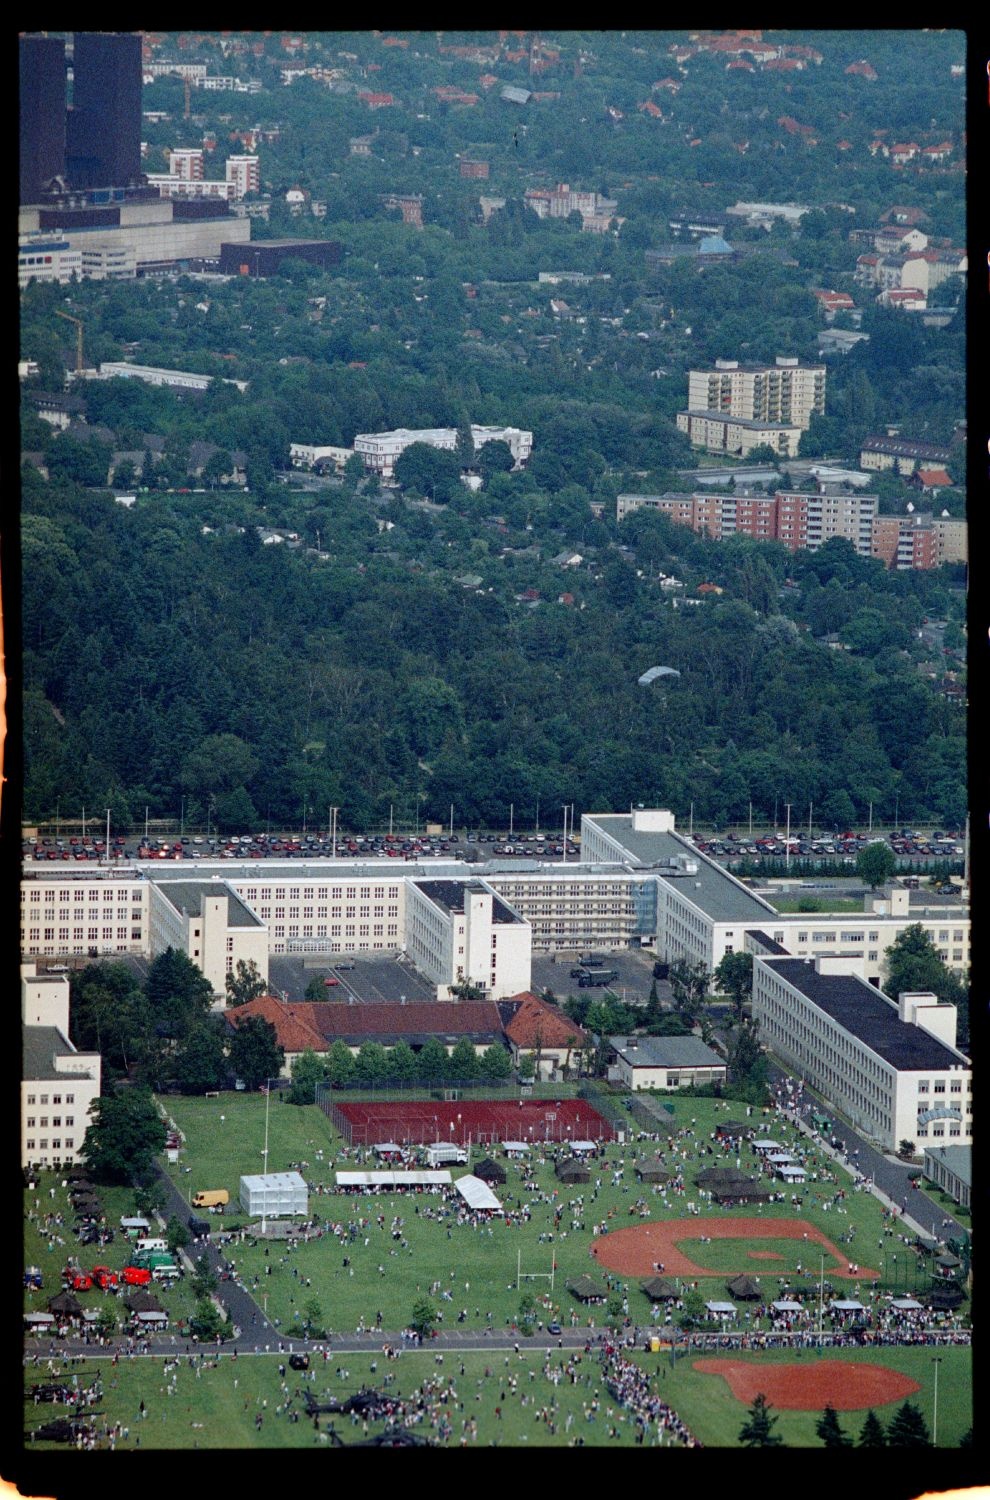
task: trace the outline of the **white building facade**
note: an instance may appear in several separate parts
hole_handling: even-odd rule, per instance
[[[150,948],[152,957],[157,957],[169,948],[182,952],[196,964],[210,983],[215,997],[215,1008],[226,1004],[226,975],[235,971],[238,962],[254,963],[267,984],[269,947],[267,926],[225,882],[188,880],[163,881],[151,884],[150,923]]]
[[[437,999],[452,999],[451,986],[466,983],[477,987],[487,999],[500,999],[519,994],[530,987],[532,940],[530,925],[483,881],[411,880],[407,900],[406,951],[418,970],[437,985]]]
[[[90,1119],[90,1107],[99,1096],[101,1085],[101,1059],[99,1053],[79,1053],[69,1040],[69,984],[67,976],[37,975],[34,963],[21,964],[22,1053],[20,1165],[65,1166],[80,1162],[80,1151]]]
[[[753,972],[753,1018],[768,1049],[820,1093],[858,1129],[887,1150],[897,1150],[904,1139],[921,1146],[972,1143],[972,1077],[969,1059],[955,1047],[956,1007],[938,1004],[932,994],[902,994],[896,1003],[865,981],[861,960],[848,954],[814,959],[755,957]]]

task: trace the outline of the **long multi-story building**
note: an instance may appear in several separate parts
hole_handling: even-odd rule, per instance
[[[797,457],[802,429],[801,425],[727,416],[716,410],[688,411],[676,413],[676,427],[688,436],[692,446],[705,447],[706,451],[746,457],[756,448],[768,446],[782,457]]]
[[[745,535],[759,541],[779,541],[790,550],[816,551],[835,536],[851,541],[860,556],[880,558],[890,569],[926,569],[967,560],[967,521],[921,513],[908,516],[879,516],[877,495],[847,494],[825,488],[812,494],[780,491],[771,496],[738,494],[646,495],[622,494],[617,497],[616,516],[618,521],[640,509],[650,509],[717,541],[732,535]]]
[[[201,862],[193,879],[152,861],[122,868],[58,872],[27,867],[21,889],[21,952],[27,959],[100,958],[129,953],[147,956],[177,945],[206,971],[219,994],[237,960],[253,958],[266,973],[260,954],[406,954],[445,992],[462,977],[490,992],[517,993],[529,987],[529,953],[572,953],[586,949],[647,948],[668,961],[683,957],[712,970],[729,952],[859,955],[869,979],[882,982],[886,950],[907,926],[919,923],[949,968],[962,973],[970,963],[970,918],[967,906],[897,889],[884,898],[868,897],[860,914],[783,914],[677,832],[672,812],[639,808],[628,813],[583,815],[581,861],[517,862],[467,866],[457,861],[426,861],[384,871],[379,864],[318,858],[301,862]],[[201,910],[200,896],[226,894],[226,912]],[[251,920],[232,920],[242,906]]]
[[[455,451],[457,444],[457,429],[453,428],[401,429],[381,433],[356,434],[353,449],[362,459],[367,469],[385,478],[391,478],[396,460],[406,448],[415,443],[424,443],[440,449]],[[532,452],[533,434],[513,427],[499,427],[470,424],[476,453],[487,442],[495,440],[504,441],[509,447],[517,468],[523,465]]]
[[[771,1051],[823,1095],[860,1130],[886,1150],[896,1150],[904,1140],[923,1145],[947,1139],[956,1145],[972,1142],[972,1077],[969,1059],[956,1048],[956,1009],[928,993],[901,994],[895,1002],[865,980],[860,959],[844,955],[811,959],[761,956],[754,960],[752,1007],[762,1038]]]
[[[141,94],[142,90],[141,37],[137,33],[75,32],[73,50],[73,101],[67,117],[67,174],[72,187],[87,189],[137,184],[141,177]]]
[[[808,364],[796,358],[778,356],[773,366],[716,359],[714,369],[688,371],[688,410],[692,412],[713,412],[723,416],[807,429],[812,413],[825,414],[826,368],[824,364]]]

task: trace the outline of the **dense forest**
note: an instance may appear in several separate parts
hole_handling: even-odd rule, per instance
[[[308,34],[305,58],[347,75],[339,88],[306,77],[282,87],[273,47],[237,56],[236,70],[265,84],[258,95],[197,95],[205,115],[184,120],[182,83],[166,78],[145,87],[145,106],[173,116],[147,125],[150,150],[217,141],[212,177],[245,128],[278,127],[278,139],[258,145],[272,217],[251,233],[335,238],[345,253],[333,274],[293,260],[277,278],[226,281],[186,274],[119,284],[30,285],[21,296],[21,351],[40,371],[22,385],[22,520],[27,819],[109,806],[117,826],[160,816],[234,829],[325,820],[332,805],[352,829],[454,814],[457,825],[545,821],[565,803],[600,811],[642,800],[722,823],[791,802],[841,826],[867,814],[960,826],[965,815],[963,570],[897,573],[833,540],[814,555],[738,538],[718,544],[643,511],[615,524],[619,492],[690,491],[697,457],[673,423],[686,401],[686,369],[719,358],[815,357],[821,319],[813,289],[853,286],[851,226],[874,226],[892,203],[923,206],[934,234],[963,242],[963,172],[897,172],[867,148],[879,131],[963,143],[958,35],[868,32],[792,35],[825,58],[803,72],[749,74],[702,55],[680,69],[667,53],[674,33],[572,33],[549,39],[559,54],[535,86],[558,97],[521,109],[499,97],[503,83],[527,83],[524,63],[497,63],[498,89],[477,84],[484,66],[441,52],[435,35]],[[964,418],[964,289],[946,283],[937,291],[956,316],[939,328],[855,294],[869,340],[829,363],[826,413],[802,439],[802,454],[855,463],[862,438],[892,423],[916,439],[949,444]],[[468,491],[444,454],[406,454],[398,489],[383,488],[352,459],[343,475],[302,486],[286,478],[290,442],[350,445],[358,431],[500,423],[533,430],[533,457],[512,473],[493,443],[476,465],[482,488]],[[763,197],[812,205],[796,229],[729,230],[732,246],[751,251],[728,264],[650,266],[646,251],[671,239],[669,216]],[[84,321],[86,364],[124,357],[216,376],[200,396],[121,381],[74,381],[79,410],[66,432],[39,418],[32,394],[61,391],[75,356],[65,309]],[[560,181],[610,194],[620,205],[612,233],[583,233],[579,217],[539,220],[522,193]],[[918,492],[886,474],[872,486],[884,513],[903,514]],[[424,228],[403,224],[381,199],[394,192],[422,194]],[[327,203],[325,218],[291,218],[283,194],[295,184]],[[965,513],[963,445],[938,507]],[[457,153],[490,160],[490,182],[461,179]],[[369,117],[360,89],[393,90],[398,105]],[[477,106],[458,109],[432,92],[447,84],[478,93]],[[816,147],[780,128],[781,114],[815,128]],[[216,34],[187,49],[221,71]],[[637,677],[660,662],[682,674],[642,688]],[[538,273],[566,269],[593,279],[556,288]],[[505,196],[505,207],[483,220],[478,189]],[[350,156],[349,138],[374,132],[373,157]],[[493,36],[444,34],[443,45],[489,45]],[[905,47],[925,83],[903,87]],[[844,72],[869,57],[876,82]],[[662,101],[663,122],[637,108],[646,98]],[[921,630],[944,624],[936,654]],[[780,464],[777,488],[801,485]]]

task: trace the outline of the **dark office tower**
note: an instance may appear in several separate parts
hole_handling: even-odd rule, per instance
[[[65,43],[61,37],[24,36],[20,38],[19,101],[20,132],[19,197],[20,204],[35,204],[39,202],[43,186],[53,178],[65,176],[65,124],[66,88]]]
[[[138,182],[141,176],[140,150],[142,73],[141,38],[137,33],[74,33],[73,103],[67,119],[67,163],[70,185],[75,188],[124,187]]]

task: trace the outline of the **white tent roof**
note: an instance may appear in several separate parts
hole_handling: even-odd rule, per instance
[[[770,1140],[754,1140],[752,1143],[754,1150],[760,1152],[779,1151],[785,1149],[782,1143]]]
[[[372,1150],[376,1155],[381,1156],[392,1154],[401,1154],[403,1147],[397,1143],[391,1142],[373,1144]]]
[[[918,1310],[923,1305],[912,1297],[904,1297],[902,1298],[896,1298],[892,1300],[891,1306],[900,1310]]]
[[[707,1310],[712,1313],[723,1314],[734,1314],[736,1311],[736,1305],[730,1302],[716,1301],[710,1301],[705,1304]]]
[[[48,1326],[56,1321],[53,1314],[42,1312],[29,1312],[24,1315],[24,1321],[29,1324],[40,1326]]]
[[[530,1146],[525,1142],[519,1141],[505,1141],[503,1144],[504,1150],[508,1152],[523,1153],[528,1154],[530,1150]]]
[[[595,1142],[590,1140],[571,1141],[571,1150],[576,1153],[593,1153],[597,1150],[597,1146]]]
[[[783,1312],[799,1312],[803,1310],[801,1303],[788,1300],[780,1300],[772,1303],[773,1310]]]
[[[830,1309],[836,1311],[858,1311],[863,1310],[863,1304],[857,1300],[851,1299],[846,1299],[842,1300],[835,1300],[830,1303]]]
[[[146,1229],[150,1228],[149,1221],[142,1217],[125,1217],[120,1218],[120,1226],[124,1229]]]
[[[794,1156],[786,1152],[777,1152],[768,1154],[766,1159],[770,1162],[776,1165],[789,1164],[794,1164],[798,1161]]]
[[[450,1185],[452,1180],[450,1170],[393,1171],[382,1170],[365,1172],[355,1171],[339,1171],[335,1174],[338,1187],[366,1187],[375,1186],[399,1188],[422,1186],[437,1186]]]
[[[804,1179],[807,1173],[803,1167],[783,1164],[777,1167],[780,1176],[785,1179],[790,1180]]]
[[[292,1172],[273,1173],[262,1175],[245,1175],[241,1177],[240,1182],[242,1191],[246,1187],[252,1192],[300,1189],[306,1191],[306,1183],[300,1173]]]
[[[468,1174],[456,1181],[454,1185],[465,1200],[472,1209],[491,1209],[500,1211],[502,1206],[486,1182],[472,1174]]]

